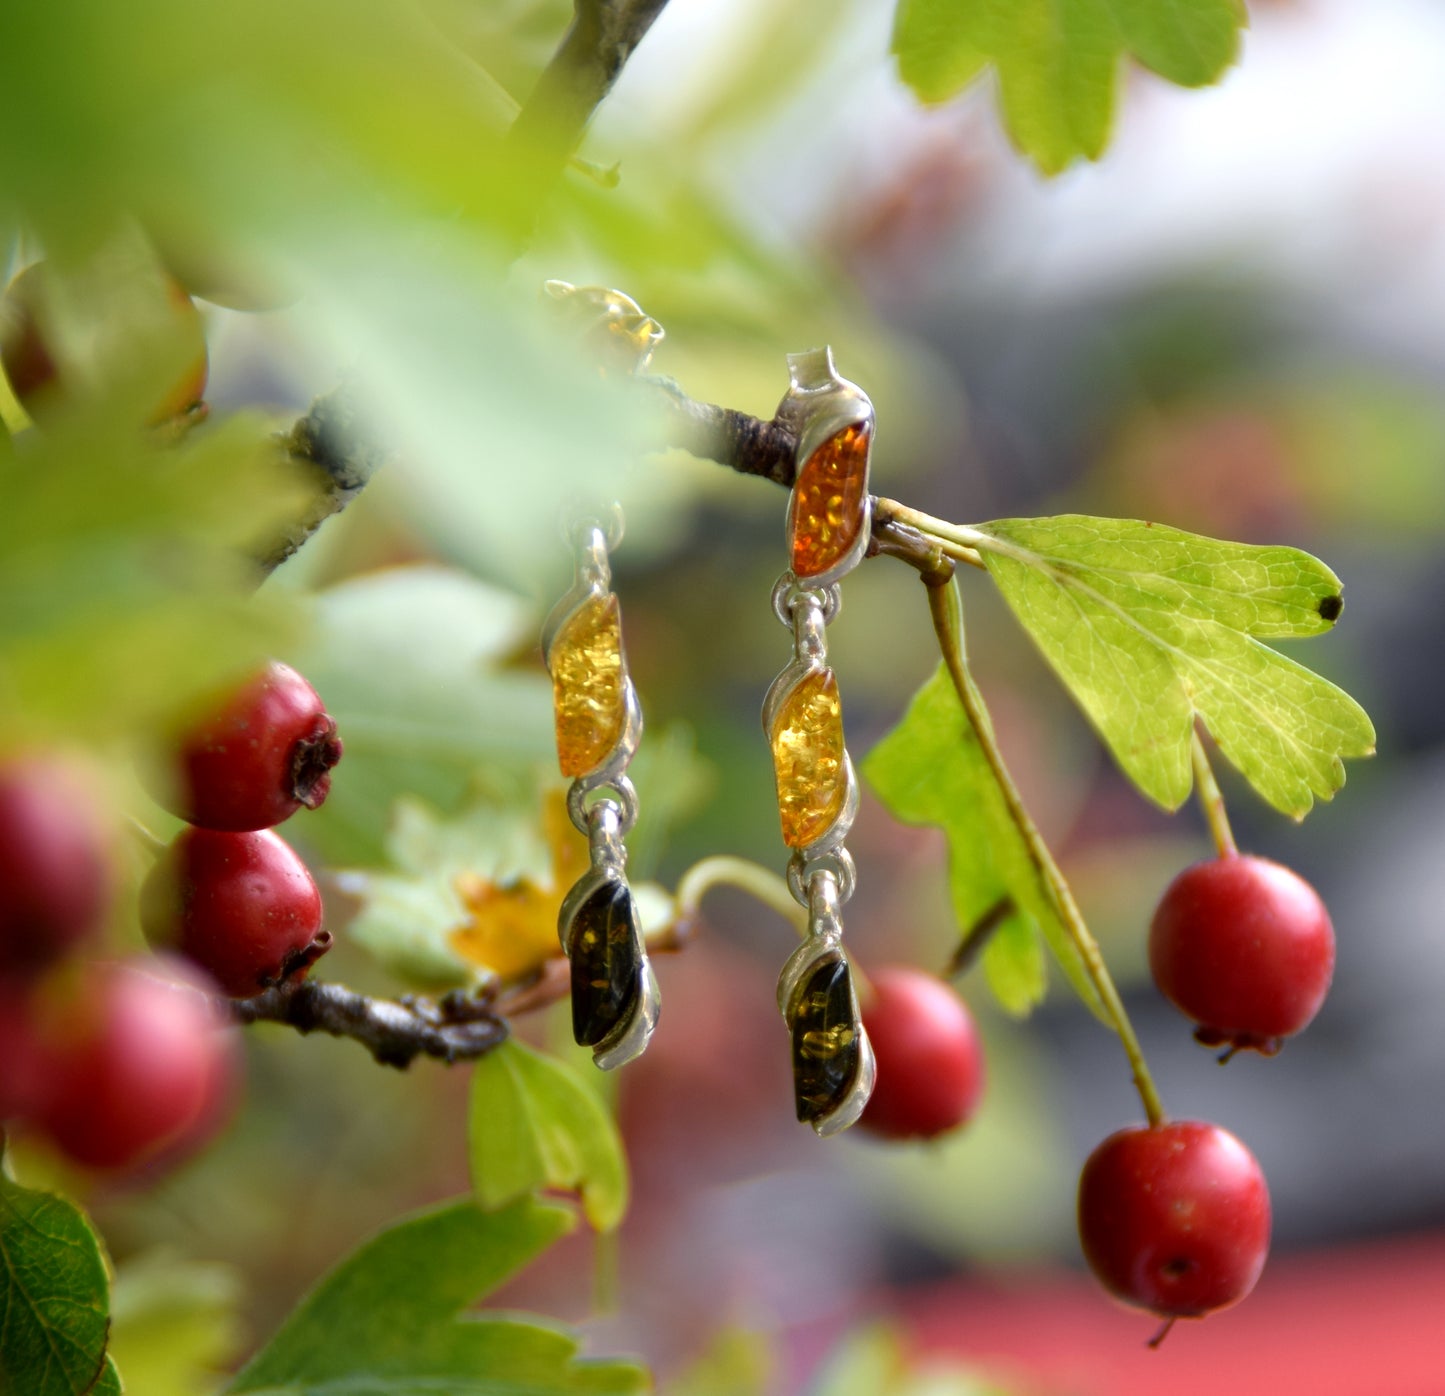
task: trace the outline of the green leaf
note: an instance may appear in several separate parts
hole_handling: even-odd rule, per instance
[[[1013,143],[1046,174],[1056,174],[1079,158],[1098,159],[1107,142],[1113,118],[1121,60],[1128,55],[1176,85],[1196,87],[1215,82],[1235,60],[1247,14],[1240,0],[989,0],[899,0],[893,45],[903,79],[926,102],[941,102],[954,96],[991,64],[997,73],[1004,121]]]
[[[1066,515],[1053,518],[1000,520],[973,530],[984,561],[1007,601],[1139,789],[1166,809],[1178,809],[1192,789],[1191,740],[1196,719],[1204,722],[1221,750],[1266,801],[1283,813],[1302,819],[1317,798],[1329,800],[1345,781],[1343,759],[1372,755],[1376,735],[1365,711],[1343,691],[1260,641],[1316,635],[1330,629],[1341,610],[1341,584],[1324,564],[1300,550],[1224,542],[1145,522]]]
[[[542,1187],[580,1193],[584,1212],[594,1229],[610,1232],[620,1224],[629,1198],[626,1161],[615,1124],[595,1094],[565,1064],[511,1040],[478,1060],[475,1065],[469,1114],[469,1137],[473,1185],[480,1204],[487,1209],[503,1206]]]
[[[459,1312],[500,1285],[571,1229],[574,1217],[566,1208],[527,1200],[488,1214],[466,1199],[419,1213],[379,1234],[333,1270],[297,1308],[263,1350],[226,1389],[230,1393],[265,1393],[269,1396],[501,1396],[578,1396],[595,1393],[641,1393],[649,1389],[645,1373],[629,1362],[576,1361],[577,1341],[567,1330],[491,1316],[459,1317]]]
[[[1102,1009],[1025,840],[1011,816],[1002,791],[943,664],[915,696],[899,725],[872,750],[862,764],[863,773],[887,808],[904,823],[940,827],[948,838],[949,878],[954,913],[965,933],[1008,896],[1021,911],[1010,916],[995,930],[983,955],[990,987],[1006,1010],[1022,1015],[1042,998],[1046,982],[1034,928],[1040,930],[1078,993],[1102,1018]],[[974,695],[982,711],[982,696]]]
[[[196,431],[164,450],[102,404],[78,410],[40,435],[30,431],[12,459],[0,458],[0,594],[8,599],[0,611],[0,726],[35,737],[110,738],[160,722],[189,698],[205,693],[257,664],[291,629],[287,597],[248,595],[252,583],[246,548],[299,508],[304,495],[270,439],[269,423],[250,413]]]
[[[107,1356],[98,1381],[88,1396],[123,1396],[125,1387],[111,1358]]]
[[[29,1396],[84,1396],[87,1392],[118,1393],[121,1387],[106,1354],[108,1323],[108,1277],[100,1245],[82,1213],[64,1198],[20,1187],[0,1170],[0,1392]]]

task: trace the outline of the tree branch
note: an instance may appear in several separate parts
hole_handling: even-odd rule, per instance
[[[417,997],[394,1001],[373,999],[335,982],[304,980],[282,984],[252,998],[225,1000],[234,1019],[244,1024],[266,1021],[285,1024],[304,1034],[317,1030],[363,1043],[379,1063],[405,1069],[420,1054],[450,1063],[478,1058],[501,1044],[509,1035],[509,1027],[493,1002],[455,993],[438,1001]]]
[[[765,421],[734,410],[690,399],[673,379],[644,375],[635,382],[657,392],[660,409],[662,443],[667,446],[679,448],[697,457],[723,464],[740,473],[758,476],[790,489],[795,479],[796,437],[791,429],[777,418]]]
[[[513,185],[505,215],[512,244],[520,251],[531,238],[538,214],[576,153],[595,110],[611,90],[628,59],[665,6],[668,0],[574,0],[574,20],[507,133],[506,145]]]
[[[295,464],[308,475],[315,489],[310,505],[283,533],[259,551],[258,560],[263,578],[297,552],[328,518],[344,509],[394,453],[378,443],[363,424],[349,388],[342,386],[316,399],[307,412],[278,441]]]
[[[581,141],[593,113],[609,93],[629,58],[666,4],[668,0],[575,0],[574,20],[514,122],[507,137],[529,186],[520,202],[527,223],[559,179]]]

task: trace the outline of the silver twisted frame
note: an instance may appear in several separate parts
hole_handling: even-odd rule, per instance
[[[642,710],[623,656],[623,723],[617,740],[596,765],[573,780],[567,794],[567,809],[574,826],[588,838],[590,867],[565,896],[559,910],[558,933],[563,951],[570,957],[576,914],[592,895],[609,883],[627,888],[625,837],[635,825],[638,813],[637,792],[625,772],[637,749],[643,729]],[[549,671],[555,639],[584,605],[611,594],[610,551],[620,543],[623,531],[621,508],[614,503],[604,518],[583,518],[567,531],[576,555],[573,587],[558,601],[543,626],[542,647]],[[659,988],[636,925],[634,909],[635,948],[639,964],[635,1009],[592,1049],[595,1064],[609,1071],[641,1055],[655,1029],[660,1005]]]
[[[856,890],[856,868],[844,844],[858,811],[859,787],[853,764],[845,748],[843,754],[844,795],[837,815],[817,838],[793,851],[787,871],[788,885],[795,899],[808,910],[808,934],[787,961],[778,980],[777,1003],[784,1020],[790,1022],[797,996],[816,967],[835,956],[843,956],[841,908]],[[846,555],[820,574],[800,581],[791,570],[784,572],[773,589],[772,604],[779,621],[793,633],[794,657],[770,685],[763,704],[762,723],[770,744],[778,717],[801,683],[827,670],[826,627],[841,611],[840,579],[861,561],[867,549],[871,523],[865,477],[863,524]],[[837,374],[829,348],[789,356],[790,384],[776,417],[792,427],[797,438],[798,472],[818,448],[849,426],[866,426],[871,440],[873,408],[865,392]],[[815,1131],[825,1138],[855,1123],[864,1110],[875,1084],[876,1064],[850,980],[853,1016],[859,1027],[857,1068],[847,1090],[833,1109],[813,1121]],[[797,498],[796,489],[789,508],[788,531],[791,542]]]

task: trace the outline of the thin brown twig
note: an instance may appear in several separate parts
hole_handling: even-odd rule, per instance
[[[303,980],[282,984],[251,998],[226,1000],[233,1018],[242,1023],[273,1022],[288,1025],[304,1035],[316,1030],[362,1042],[379,1063],[405,1069],[417,1056],[425,1055],[450,1063],[474,1059],[499,1046],[509,1035],[508,1023],[489,1002],[451,994],[438,1001],[419,997],[395,1001],[372,998],[334,982]]]

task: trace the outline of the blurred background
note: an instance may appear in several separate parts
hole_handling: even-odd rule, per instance
[[[1335,986],[1318,1020],[1275,1060],[1242,1055],[1221,1069],[1148,982],[1143,940],[1153,906],[1175,871],[1209,851],[1195,810],[1168,817],[1134,793],[980,574],[963,576],[972,659],[1015,776],[1100,938],[1171,1112],[1218,1122],[1247,1141],[1269,1176],[1276,1215],[1273,1257],[1253,1298],[1146,1351],[1152,1321],[1114,1309],[1083,1273],[1072,1220],[1076,1173],[1093,1144],[1139,1115],[1120,1047],[1059,982],[1027,1023],[1003,1016],[975,975],[958,982],[988,1040],[989,1088],[980,1116],[954,1140],[921,1148],[817,1138],[793,1122],[785,1035],[772,996],[792,932],[763,906],[721,891],[693,944],[658,965],[666,1007],[651,1050],[614,1084],[634,1172],[634,1206],[615,1244],[574,1237],[508,1290],[506,1302],[588,1324],[596,1349],[646,1353],[665,1391],[804,1392],[845,1335],[885,1323],[899,1370],[947,1365],[956,1392],[1431,1394],[1445,1390],[1445,1345],[1433,1320],[1445,1293],[1443,841],[1445,837],[1445,546],[1445,12],[1429,0],[1254,0],[1241,62],[1216,89],[1188,93],[1131,70],[1105,159],[1045,182],[1001,134],[988,79],[956,103],[924,110],[897,81],[886,7],[857,0],[672,0],[598,116],[582,154],[621,182],[574,170],[519,261],[486,240],[491,204],[467,205],[448,150],[410,148],[422,237],[404,200],[340,231],[340,215],[292,218],[295,169],[259,136],[225,158],[276,163],[276,207],[240,209],[241,175],[205,205],[293,275],[300,299],[262,314],[208,307],[213,414],[251,405],[293,415],[346,372],[364,381],[405,454],[265,588],[301,618],[285,652],[327,699],[349,748],[327,808],[290,831],[327,883],[339,928],[356,907],[336,869],[398,869],[387,831],[397,797],[419,797],[443,819],[475,797],[475,772],[533,772],[548,760],[551,710],[534,636],[570,574],[555,520],[565,494],[600,487],[622,499],[630,528],[615,563],[633,674],[647,714],[635,872],[669,886],[695,859],[721,851],[784,867],[758,704],[789,650],[767,600],[783,561],[783,490],[671,452],[637,452],[614,404],[557,413],[572,384],[526,331],[543,278],[620,286],[668,329],[652,365],[694,397],[769,416],[787,384],[783,353],[824,341],[878,407],[874,489],[959,522],[1067,511],[1146,518],[1204,534],[1307,548],[1344,578],[1346,611],[1333,634],[1289,651],[1361,700],[1381,738],[1336,800],[1293,826],[1220,771],[1240,845],[1300,871],[1330,906],[1340,943]],[[184,1333],[206,1360],[228,1360],[259,1341],[322,1269],[406,1207],[466,1189],[466,1072],[421,1063],[404,1075],[376,1068],[355,1045],[254,1029],[244,1108],[212,1151],[154,1187],[89,1185],[88,1202],[118,1261],[117,1358],[128,1372]],[[885,558],[856,572],[829,638],[856,760],[891,728],[938,658],[917,579]],[[847,937],[860,965],[946,966],[955,944],[940,835],[896,825],[865,792]],[[565,0],[435,0],[431,19],[513,94],[525,94],[567,23]],[[346,934],[321,973],[395,993],[396,934],[381,926],[379,958]],[[329,174],[353,211],[365,181],[346,166]],[[414,135],[391,130],[362,149],[366,160]],[[69,226],[50,203],[52,248]]]

